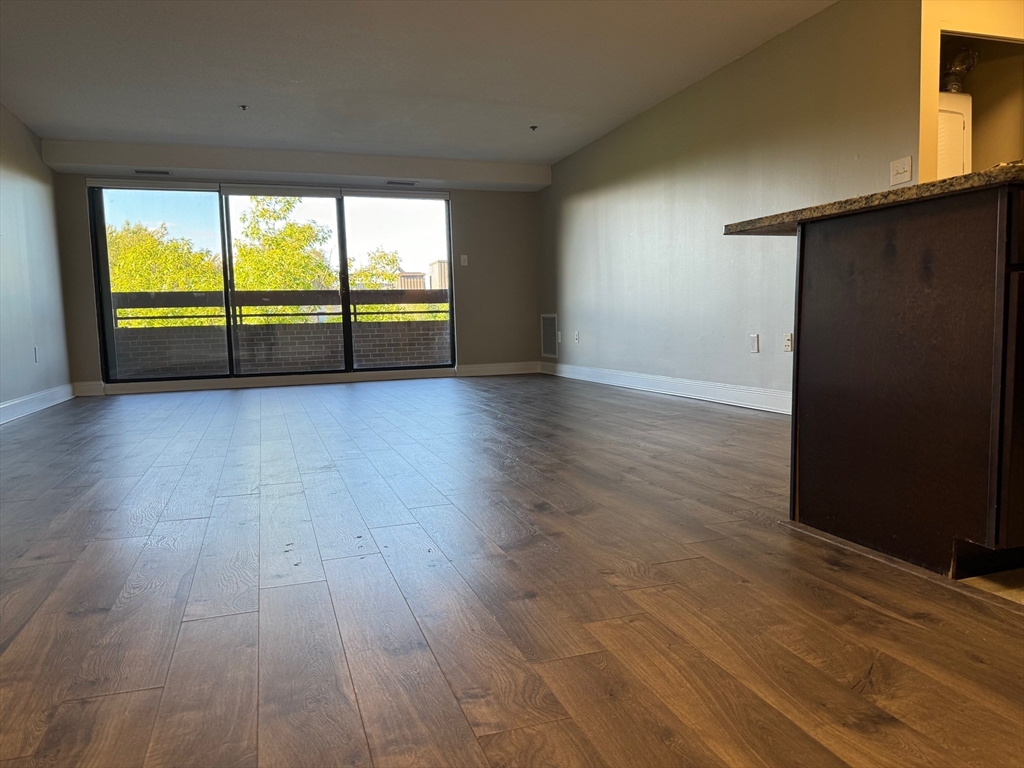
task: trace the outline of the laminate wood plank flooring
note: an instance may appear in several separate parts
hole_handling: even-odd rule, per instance
[[[0,656],[0,760],[32,755],[59,706],[64,700],[94,640],[100,636],[106,616],[115,602],[147,540],[139,538],[119,540],[96,540],[87,545],[80,556],[33,615],[9,641],[9,645]]]
[[[409,509],[431,506],[446,503],[446,498],[411,465],[392,449],[382,451],[373,451],[366,454],[373,466],[391,487],[402,502]]]
[[[724,766],[726,762],[711,749],[699,734],[676,717],[660,698],[627,670],[621,662],[606,650],[595,653],[548,661],[537,665],[538,670],[564,704],[589,740],[611,765],[641,768],[652,765],[679,765]]]
[[[349,662],[374,766],[486,766],[486,760],[471,728],[399,588],[381,555],[376,554],[332,560],[325,563],[332,599]]]
[[[0,581],[0,655],[50,594],[72,565],[68,562],[14,569]]]
[[[338,463],[337,467],[360,513],[369,528],[412,523],[416,521],[409,509],[367,458],[346,460]]]
[[[51,489],[41,493],[37,499],[0,503],[0,526],[4,535],[0,538],[0,572],[5,571],[19,560],[21,556],[43,536],[53,522],[79,499],[88,489],[83,486],[63,489]]]
[[[411,608],[447,680],[477,735],[492,733],[564,718],[566,713],[547,687],[457,571],[418,525],[376,528],[374,538]]]
[[[255,494],[259,492],[261,455],[259,442],[255,444],[229,444],[224,459],[216,493],[217,497]]]
[[[927,628],[941,626],[960,635],[963,642],[971,642],[978,637],[985,647],[1000,650],[1010,659],[1024,629],[1024,615],[1006,626],[1005,612],[953,590],[935,588],[933,584],[919,585],[914,577],[904,572],[892,577],[889,568],[872,559],[850,557],[849,551],[828,543],[812,545],[805,537],[788,536],[776,526],[741,521],[721,528],[742,544],[750,545],[759,542],[758,553],[778,552],[793,556],[790,562],[801,570],[887,613]],[[916,590],[912,594],[891,588],[892,581],[899,581]],[[690,549],[697,553],[700,547],[695,546]]]
[[[93,696],[160,686],[164,681],[186,605],[207,524],[205,519],[160,522],[149,538],[123,588],[106,618],[103,629],[81,666],[69,693],[70,698]]]
[[[324,767],[370,765],[369,752],[328,587],[321,581],[261,590],[259,609],[259,724],[259,766],[287,768],[294,766]]]
[[[324,560],[376,552],[377,548],[369,529],[360,513],[339,472],[334,469],[302,475],[302,483],[307,504],[319,547],[320,557]]]
[[[260,539],[260,522],[259,495],[222,497],[216,500],[207,526],[200,556],[186,606],[185,620],[256,611],[259,607]]]
[[[972,577],[963,581],[978,589],[995,594],[1017,603],[1024,605],[1024,568],[1020,568],[984,576]]]
[[[994,647],[981,632],[974,643],[952,631],[937,633],[930,628],[892,615],[847,595],[799,569],[795,569],[736,538],[704,543],[693,546],[716,563],[747,578],[754,576],[767,592],[785,594],[788,601],[807,612],[825,619],[855,639],[903,661],[937,680],[954,686],[965,696],[975,698],[980,704],[1001,697],[1009,706],[1024,700],[1024,658],[1017,654],[1017,643],[1012,641],[1001,647]]]
[[[526,766],[549,766],[563,768],[610,768],[573,720],[568,718],[552,722],[484,736],[480,740],[492,768],[522,768]]]
[[[162,521],[204,518],[209,517],[216,495],[224,462],[224,459],[216,457],[191,459],[186,466],[161,515]]]
[[[97,536],[99,538],[127,538],[150,535],[162,516],[165,509],[175,495],[176,490],[187,468],[187,465],[151,466],[144,474],[113,513],[107,516]]]
[[[144,764],[148,768],[207,768],[214,765],[235,768],[255,768],[257,763],[258,657],[258,613],[248,613],[186,622],[181,625],[173,660],[164,685],[159,709]]]
[[[300,480],[299,470],[291,440],[286,437],[282,439],[260,440],[260,487],[269,485],[295,483]],[[260,427],[265,431],[266,427]]]
[[[116,510],[138,481],[139,477],[101,479],[84,493],[65,511],[53,521],[42,537],[19,558],[14,567],[75,560],[90,540],[101,532],[110,513]]]
[[[658,620],[748,687],[843,760],[849,764],[943,766],[966,765],[953,755],[854,691],[836,683],[814,667],[771,639],[749,629],[744,620],[695,596],[681,583],[636,591],[634,598]],[[873,738],[863,738],[868,731]]]
[[[788,417],[545,376],[434,379],[78,398],[0,426],[0,768],[240,766],[587,766],[1016,766],[1024,762],[1024,615],[1015,581],[953,583],[788,524]]]
[[[818,767],[845,765],[841,760],[736,679],[689,644],[647,614],[599,622],[587,626],[601,642],[612,653],[731,765],[771,766],[776,765]]]
[[[127,768],[140,765],[144,762],[162,692],[158,687],[107,696],[66,701],[57,710],[53,719],[32,759],[32,765],[38,768]]]
[[[601,650],[601,646],[584,627],[582,621],[565,608],[560,586],[521,575],[522,566],[505,553],[478,529],[453,505],[415,510],[421,525],[459,571],[523,655],[532,662]],[[517,580],[533,588],[516,588]],[[636,609],[630,602],[624,612],[631,613]]]
[[[324,576],[320,554],[302,483],[262,486],[259,496],[260,516],[260,587],[268,587],[322,580]]]

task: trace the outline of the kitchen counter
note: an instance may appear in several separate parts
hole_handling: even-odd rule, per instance
[[[797,234],[791,485],[791,519],[955,578],[1024,565],[1024,166],[1019,164],[757,219],[725,228],[732,234]]]
[[[829,218],[873,208],[879,208],[931,197],[937,197],[1012,182],[1024,182],[1024,165],[1017,163],[997,166],[987,170],[926,183],[899,187],[881,192],[725,225],[724,235],[796,235],[799,223]]]

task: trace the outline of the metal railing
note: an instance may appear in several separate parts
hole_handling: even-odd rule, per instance
[[[244,324],[246,319],[278,317],[297,317],[342,316],[344,303],[341,290],[283,290],[279,291],[236,291],[231,294],[231,304],[234,324]],[[225,293],[220,291],[185,292],[181,291],[159,292],[122,292],[110,294],[114,326],[129,322],[136,323],[155,320],[221,320],[225,315],[208,313],[166,314],[132,313],[133,310],[205,309],[225,309]],[[400,315],[448,315],[450,311],[449,290],[387,289],[383,290],[351,290],[348,296],[353,321],[358,323],[360,316],[368,319]],[[394,309],[395,306],[420,306],[426,309]],[[295,308],[300,311],[281,311],[286,308]]]

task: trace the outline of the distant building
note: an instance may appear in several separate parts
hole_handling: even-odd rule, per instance
[[[418,272],[401,272],[397,279],[397,288],[403,290],[424,290],[426,286],[426,274]]]
[[[449,285],[449,265],[447,260],[439,260],[429,264],[430,276],[430,289],[435,290],[448,289]]]

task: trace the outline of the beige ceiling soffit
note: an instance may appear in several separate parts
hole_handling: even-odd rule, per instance
[[[551,184],[551,170],[549,165],[332,153],[323,152],[80,141],[44,139],[42,143],[43,161],[56,172],[133,177],[137,169],[169,171],[171,176],[182,179],[253,182],[282,182],[361,186],[384,186],[387,181],[401,180],[416,181],[416,188],[436,188],[535,191]]]

